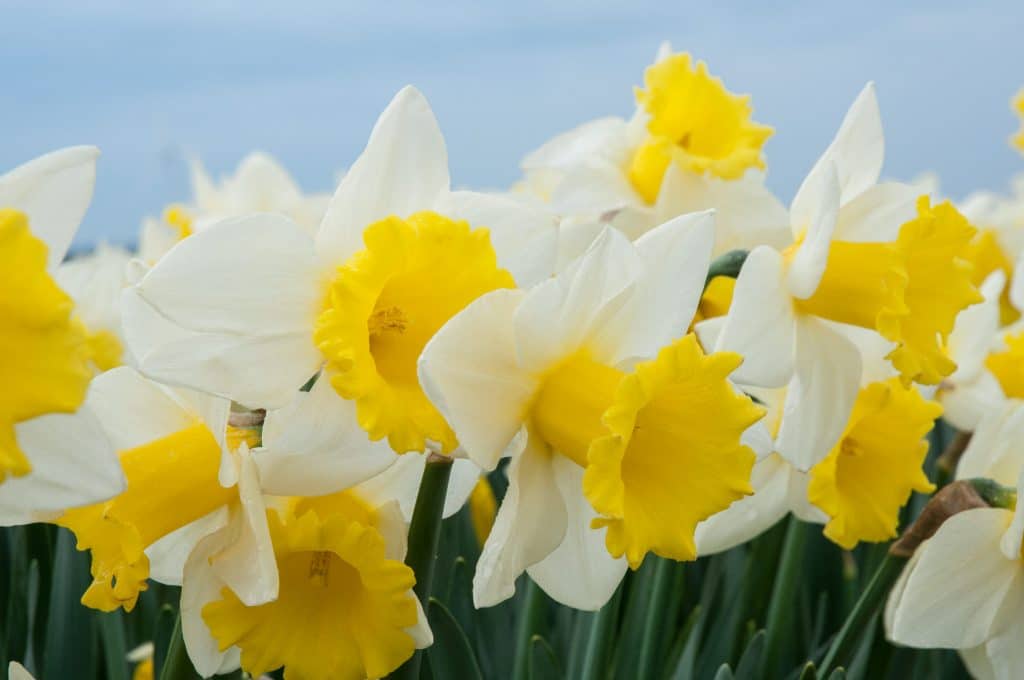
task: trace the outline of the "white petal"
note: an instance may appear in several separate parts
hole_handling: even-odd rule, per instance
[[[704,556],[719,553],[751,540],[771,527],[788,513],[787,495],[789,479],[788,464],[780,456],[769,456],[755,465],[751,475],[751,483],[755,490],[754,494],[734,502],[725,510],[713,515],[697,525],[695,536],[698,554]]]
[[[1024,624],[1020,620],[1018,615],[1008,629],[990,639],[985,646],[985,656],[990,665],[986,668],[981,664],[973,664],[968,667],[976,677],[983,678],[989,667],[992,673],[991,677],[997,680],[1018,680],[1024,664]]]
[[[995,670],[991,662],[988,657],[987,648],[987,643],[979,646],[958,650],[962,661],[967,668],[972,678],[976,680],[996,680]],[[1012,678],[1015,676],[1006,676]]]
[[[521,365],[533,373],[545,370],[554,363],[568,356],[597,334],[605,323],[614,316],[625,302],[642,268],[642,261],[632,245],[621,233],[607,227],[582,257],[557,276],[533,288],[525,297],[516,312],[514,323],[517,346]]]
[[[185,562],[200,540],[227,525],[229,513],[226,506],[222,506],[207,515],[176,530],[162,537],[146,548],[145,552],[150,562],[149,575],[155,581],[169,585],[181,585]]]
[[[759,245],[769,245],[778,249],[786,247],[791,241],[788,211],[764,184],[764,174],[750,171],[737,180],[724,180],[681,170],[676,164],[669,164],[655,207],[659,222],[684,213],[715,209],[715,235],[714,254],[718,255],[734,249],[751,249]]]
[[[415,88],[407,86],[398,93],[377,120],[365,149],[346,174],[331,200],[317,237],[317,252],[322,261],[338,265],[363,248],[362,231],[371,224],[391,215],[406,217],[418,211],[434,209],[436,200],[449,189],[448,161],[445,143],[436,119],[425,97]]]
[[[410,452],[398,456],[398,460],[384,471],[357,486],[356,490],[360,497],[364,498],[376,505],[381,505],[393,501],[397,502],[406,521],[411,521],[428,454],[423,454]],[[446,518],[458,512],[465,503],[483,471],[469,459],[454,458],[442,515]]]
[[[886,182],[868,188],[850,202],[843,204],[840,209],[834,239],[853,242],[888,242],[895,241],[903,224],[913,219],[917,214],[916,204],[920,193],[912,185],[894,182]]]
[[[508,468],[509,486],[478,561],[473,583],[474,604],[477,608],[495,605],[513,596],[515,592],[515,581],[525,569],[539,562],[556,550],[566,534],[568,515],[556,480],[552,462],[554,457],[533,437],[529,437],[523,453],[512,461]]]
[[[582,493],[583,468],[563,456],[554,456],[551,463],[567,514],[566,533],[559,546],[541,561],[527,568],[528,575],[553,599],[562,604],[579,610],[597,611],[609,600],[628,569],[628,562],[623,558],[614,559],[605,548],[605,531],[592,529],[589,524],[597,515]]]
[[[317,496],[348,489],[380,473],[398,459],[385,441],[371,442],[356,420],[354,402],[343,399],[335,392],[327,376],[321,376],[308,393],[297,392],[291,403],[281,409],[269,411],[264,422],[262,447],[254,456],[259,469],[263,487],[267,493],[278,495]]]
[[[898,605],[893,613],[891,636],[898,643],[921,647],[965,648],[980,644],[1003,630],[1013,617],[1019,615],[1024,589],[1020,560],[1009,560],[999,550],[1000,538],[1007,525],[1010,513],[1002,509],[986,508],[963,511],[947,519],[932,538],[920,547],[921,555],[907,581]]]
[[[984,362],[1000,327],[1000,298],[1006,279],[1004,272],[996,270],[986,278],[981,287],[981,292],[984,298],[983,302],[969,306],[957,316],[954,328],[948,339],[947,347],[951,357],[956,361],[957,367],[953,374],[949,377],[949,381],[955,384],[972,380],[984,370]]]
[[[595,216],[629,206],[643,205],[643,200],[636,192],[620,166],[607,160],[595,158],[586,163],[574,167],[567,171],[555,188],[551,197],[551,204],[556,211],[564,215],[590,215]]]
[[[419,359],[419,379],[426,393],[454,430],[468,456],[485,469],[492,470],[505,449],[521,427],[524,411],[538,386],[537,378],[518,365],[513,324],[515,313],[526,293],[518,290],[498,290],[480,297],[447,322],[428,342]]]
[[[1006,399],[998,382],[990,372],[984,370],[972,381],[947,387],[943,386],[937,395],[944,409],[943,418],[956,429],[970,432],[975,431],[983,417],[992,412],[999,409]]]
[[[642,261],[642,269],[631,294],[621,308],[602,327],[599,336],[592,341],[596,353],[608,357],[615,365],[631,359],[651,359],[663,347],[686,333],[701,296],[714,242],[714,212],[707,211],[677,217],[654,229],[637,240],[634,245]]]
[[[785,273],[782,256],[771,247],[758,247],[749,254],[737,280],[732,303],[715,347],[715,351],[732,351],[743,355],[743,363],[731,376],[736,383],[765,387],[779,387],[787,383],[793,374],[793,357],[795,338],[795,316],[791,300],[785,284]]]
[[[230,529],[226,527],[201,540],[186,561],[183,572],[180,612],[183,639],[190,659],[198,674],[206,677],[238,667],[240,651],[236,646],[220,653],[218,643],[213,637],[201,615],[204,606],[221,598],[221,590],[225,585],[216,575],[210,564],[210,559],[217,553]]]
[[[1000,547],[1005,557],[1010,560],[1020,561],[1022,556],[1022,540],[1024,540],[1024,503],[1016,503],[1016,505],[1011,523],[1001,538]],[[1024,496],[1024,468],[1022,466],[1016,486],[1017,498]]]
[[[580,221],[567,219],[561,221],[559,227],[556,266],[556,272],[562,272],[574,261],[583,255],[594,242],[606,226],[604,223],[587,220]]]
[[[796,329],[795,373],[787,391],[781,424],[776,440],[776,450],[799,470],[808,470],[826,456],[838,440],[846,426],[860,387],[861,361],[859,352],[851,342],[818,319],[802,314],[798,319]]]
[[[194,424],[194,416],[179,403],[166,388],[145,378],[132,368],[123,366],[106,372],[94,379],[90,386],[89,401],[92,408],[102,423],[113,446],[119,451],[138,447],[186,428]]]
[[[839,211],[839,191],[838,180],[834,164],[828,162],[819,176],[822,186],[815,192],[821,201],[805,206],[812,211],[806,215],[793,214],[794,228],[800,232],[794,236],[804,239],[793,258],[788,271],[788,286],[793,296],[802,299],[810,297],[817,288],[825,271],[833,233]]]
[[[0,206],[13,208],[28,215],[31,232],[48,245],[48,267],[52,270],[61,262],[88,207],[92,197],[99,149],[91,146],[75,146],[52,152],[32,160],[0,176]]]
[[[527,155],[519,166],[525,171],[550,168],[565,169],[584,163],[590,158],[606,156],[623,145],[626,138],[626,121],[618,117],[606,117],[587,122],[567,132],[558,135]]]
[[[424,649],[431,646],[434,640],[427,617],[419,600],[411,590],[407,593],[414,598],[417,611],[417,622],[411,627],[404,629],[406,633],[411,636],[415,644],[416,649]]]
[[[253,152],[243,158],[230,182],[230,188],[245,200],[245,204],[258,206],[258,211],[281,212],[302,199],[301,191],[289,174],[278,162],[266,153]],[[246,205],[237,205],[244,212],[249,212]]]
[[[878,181],[884,158],[884,140],[880,115],[873,83],[868,83],[851,106],[831,144],[819,159],[798,191],[793,203],[794,212],[803,200],[812,200],[812,176],[821,171],[823,165],[833,161],[837,167],[841,196],[841,203],[845,204]]]
[[[956,471],[956,479],[967,479],[977,477],[984,477],[992,479],[1005,486],[1016,486],[1019,472],[1024,468],[1024,447],[1020,446],[1024,438],[1024,403],[1015,400],[1004,403],[994,410],[981,418],[969,444],[961,456]]]
[[[1018,310],[1024,310],[1024,253],[1021,253],[1017,259],[1011,279],[1011,287],[1009,293],[1009,299],[1014,308]]]
[[[246,606],[256,606],[274,600],[278,594],[278,576],[277,565],[266,517],[266,509],[260,487],[258,472],[247,447],[244,443],[239,451],[241,462],[238,487],[240,504],[231,507],[231,514],[221,546],[210,558],[211,568],[220,580],[232,590]]]
[[[19,663],[15,661],[11,661],[8,666],[8,680],[35,680],[31,674]]]
[[[33,470],[27,475],[9,478],[0,485],[0,524],[7,526],[23,524],[50,519],[67,509],[103,501],[122,492],[126,485],[117,454],[87,398],[86,403],[74,414],[49,414],[18,423],[14,428],[17,441],[31,462]]]
[[[300,227],[286,217],[270,214],[257,214],[223,221],[211,228],[181,241],[155,265],[137,286],[139,294],[169,319],[190,330],[251,335],[271,335],[309,331],[314,323],[322,294],[314,270],[313,243]]]
[[[555,272],[558,238],[558,229],[556,216],[545,208],[529,205],[509,197],[465,191],[459,191],[446,194],[439,203],[438,211],[451,218],[468,221],[472,228],[484,227],[489,230],[491,242],[498,257],[498,264],[512,274],[518,287],[527,288],[551,276]]]

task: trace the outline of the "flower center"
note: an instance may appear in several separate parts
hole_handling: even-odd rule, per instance
[[[752,109],[749,96],[737,96],[726,89],[720,79],[709,75],[705,62],[699,62],[694,66],[689,54],[682,53],[669,56],[646,69],[645,76],[645,89],[637,89],[637,101],[649,115],[648,129],[649,139],[636,150],[627,173],[637,190],[648,203],[654,203],[669,159],[675,159],[683,169],[701,174],[706,172],[723,179],[738,179],[750,167],[765,168],[761,147],[774,130],[751,120]]]
[[[762,416],[764,411],[734,389],[726,377],[740,362],[738,355],[723,353],[705,356],[692,334],[663,349],[655,360],[638,364],[630,375],[592,360],[586,352],[577,353],[547,375],[530,412],[534,431],[556,451],[586,468],[582,490],[601,517],[594,520],[594,528],[607,526],[606,547],[614,557],[626,555],[632,567],[637,568],[647,552],[679,560],[695,560],[694,532],[697,524],[752,491],[749,481],[755,454],[739,442],[742,432]]]
[[[164,536],[233,501],[237,496],[236,489],[221,487],[218,481],[220,448],[210,430],[201,422],[135,448],[120,452],[120,460],[128,485],[122,494],[105,502],[67,511],[56,522],[75,532],[78,549],[92,551],[92,583],[82,599],[84,605],[110,612],[119,607],[131,612],[140,592],[145,590],[150,567],[144,549]]]
[[[446,452],[457,446],[454,434],[423,392],[417,378],[417,360],[425,345],[446,321],[483,293],[515,285],[510,273],[498,267],[488,231],[426,211],[404,219],[390,217],[367,227],[364,233],[365,248],[338,268],[317,323],[315,341],[325,357],[333,386],[342,397],[356,400],[358,421],[374,440],[387,437],[392,447],[400,453],[424,450],[427,440],[438,442]]]
[[[874,383],[861,390],[843,435],[827,457],[811,469],[808,490],[808,499],[830,516],[825,529],[826,536],[845,549],[851,549],[860,541],[880,542],[895,537],[901,508],[914,490],[925,493],[935,490],[921,469],[929,446],[924,438],[943,410],[937,403],[925,400],[916,389],[903,386],[897,377],[884,382]]]
[[[18,445],[15,429],[16,423],[48,413],[75,411],[83,401],[92,372],[88,364],[89,352],[83,326],[72,318],[73,302],[59,287],[47,271],[47,246],[31,234],[26,215],[13,210],[0,208],[0,289],[18,294],[5,294],[0,301],[0,373],[3,377],[3,388],[0,392],[0,483],[9,475],[24,475],[31,471],[31,463]]]
[[[279,572],[279,595],[274,602],[247,608],[229,588],[223,588],[220,599],[203,607],[202,616],[222,648],[236,645],[241,648],[241,667],[255,677],[284,665],[288,677],[358,678],[386,676],[412,655],[415,645],[406,630],[417,622],[417,610],[411,589],[415,582],[413,572],[403,563],[386,558],[385,540],[375,527],[362,521],[366,516],[356,500],[344,499],[286,513],[268,512],[268,521]]]

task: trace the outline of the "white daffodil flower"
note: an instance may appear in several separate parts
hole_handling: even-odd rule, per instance
[[[608,221],[633,240],[657,225],[682,214],[710,209],[716,209],[716,253],[763,244],[784,246],[787,221],[785,209],[765,186],[760,148],[773,130],[752,121],[749,97],[731,94],[717,77],[710,76],[703,61],[693,64],[688,54],[675,54],[666,42],[645,74],[646,90],[639,89],[637,110],[629,121],[616,117],[599,118],[559,135],[525,157],[521,164],[526,179],[516,189],[548,200],[555,211],[566,217]]]
[[[98,149],[91,147],[72,147],[44,155],[0,176],[0,300],[0,373],[5,381],[0,401],[0,523],[13,524],[37,521],[43,513],[102,500],[120,491],[124,483],[113,451],[105,440],[88,436],[100,429],[89,407],[82,407],[92,372],[87,334],[75,316],[73,301],[55,280],[55,273],[92,198]],[[67,441],[77,441],[79,436],[88,441],[69,447]]]
[[[104,502],[68,510],[52,521],[75,532],[79,549],[92,551],[92,583],[82,600],[86,605],[109,612],[121,606],[130,612],[149,577],[173,585],[181,584],[183,564],[201,538],[224,527],[235,543],[221,543],[216,567],[248,601],[266,601],[276,595],[277,583],[257,472],[246,440],[249,433],[229,427],[229,401],[190,390],[168,388],[147,380],[130,367],[118,367],[93,379],[88,403],[103,428],[98,433],[116,449],[128,484],[123,492]],[[221,484],[222,468],[232,467],[231,484]]]
[[[703,355],[693,336],[684,337],[700,295],[714,239],[712,213],[681,216],[645,234],[633,245],[622,233],[607,227],[580,260],[531,290],[495,291],[479,298],[450,320],[428,344],[420,360],[420,383],[454,428],[469,458],[490,471],[503,455],[510,455],[509,486],[481,555],[473,582],[476,606],[490,606],[513,595],[515,579],[525,570],[554,599],[580,609],[597,609],[609,598],[629,563],[636,567],[648,551],[679,559],[694,559],[693,526],[750,491],[749,476],[756,455],[739,440],[762,412],[734,389],[725,376],[741,361],[736,355]],[[698,442],[716,441],[713,455]]]
[[[1022,536],[1024,532],[1024,504],[1018,502],[1015,511],[1001,508],[968,509],[948,518],[931,538],[920,545],[891,592],[884,617],[887,636],[895,643],[916,647],[958,649],[974,678],[1008,680],[1016,678],[1024,662],[1024,625],[1021,614],[1024,609],[1024,560],[1022,556]],[[1024,491],[1024,448],[1020,444],[1024,435],[1024,404],[1012,400],[1004,408],[983,418],[959,464],[957,478],[988,477],[1004,485],[1017,486],[1018,499]]]
[[[778,452],[803,471],[819,462],[807,455],[829,450],[839,437],[856,400],[861,374],[861,360],[855,345],[827,324],[827,320],[875,330],[897,346],[888,356],[905,380],[935,384],[955,368],[938,339],[949,335],[959,310],[982,299],[970,282],[970,266],[957,257],[975,232],[948,203],[931,208],[923,198],[917,206],[914,187],[897,183],[876,184],[883,161],[882,128],[873,86],[869,83],[851,107],[836,136],[802,184],[790,207],[793,243],[782,251],[764,245],[751,251],[737,280],[731,307],[715,348],[738,352],[746,358],[734,378],[739,383],[775,388],[791,382],[784,411],[794,416],[785,419],[776,443]]]
[[[375,477],[342,492],[312,497],[275,498],[266,514],[280,586],[275,598],[262,602],[252,602],[227,579],[215,560],[232,537],[231,527],[225,527],[201,539],[185,565],[181,607],[183,637],[196,670],[205,677],[241,667],[255,677],[281,666],[304,677],[385,677],[418,650],[434,641],[423,610],[412,589],[416,578],[404,563],[408,523],[399,498],[406,490]],[[337,643],[326,649],[320,642],[329,637]]]
[[[186,205],[170,207],[160,219],[147,218],[143,223],[139,240],[139,258],[148,263],[155,263],[180,240],[201,231],[224,219],[260,212],[276,213],[287,216],[309,233],[314,234],[327,208],[329,195],[305,195],[288,173],[276,160],[266,153],[254,152],[242,159],[234,173],[225,177],[218,183],[213,180],[198,159],[191,161],[192,202]]]
[[[416,358],[433,333],[465,305],[489,290],[530,284],[549,276],[554,267],[557,233],[553,218],[510,199],[450,190],[444,141],[428,102],[412,87],[400,91],[378,120],[366,148],[341,183],[314,239],[285,216],[264,214],[224,221],[178,244],[128,292],[124,313],[127,338],[143,372],[160,380],[218,394],[250,407],[279,408],[290,402],[298,390],[320,370],[341,397],[355,401],[359,423],[374,440],[386,437],[395,451],[423,451],[430,441],[448,453],[457,447],[453,433],[417,385]],[[157,316],[185,330],[164,341],[151,327]]]
[[[105,371],[131,361],[125,354],[121,318],[121,293],[127,282],[127,273],[131,255],[122,248],[101,243],[91,253],[77,257],[61,264],[56,270],[55,279],[64,291],[74,300],[76,317],[84,324],[92,362],[98,372]]]

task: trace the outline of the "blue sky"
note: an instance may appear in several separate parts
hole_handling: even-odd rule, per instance
[[[403,84],[416,84],[431,100],[447,138],[454,184],[479,188],[505,187],[518,177],[518,159],[552,135],[596,116],[631,112],[633,89],[663,39],[707,61],[733,91],[752,93],[757,119],[778,129],[767,147],[770,186],[786,201],[833,133],[847,107],[868,79],[877,83],[887,138],[886,175],[907,179],[927,169],[939,173],[945,193],[958,197],[978,188],[1003,188],[1024,163],[1005,143],[1016,124],[1007,102],[1024,80],[1024,3],[1014,0],[983,2],[721,2],[565,2],[467,3],[275,3],[223,1],[157,3],[4,1],[0,26],[0,168],[7,168],[48,150],[70,144],[93,143],[103,150],[95,199],[77,240],[79,247],[101,240],[132,241],[141,218],[187,196],[186,156],[194,151],[216,175],[230,170],[247,151],[261,149],[276,155],[307,190],[330,190],[336,174],[357,156],[379,111]]]

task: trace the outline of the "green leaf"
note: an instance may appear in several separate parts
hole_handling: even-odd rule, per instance
[[[535,635],[531,638],[530,645],[531,649],[529,665],[529,680],[559,680],[563,675],[555,653],[548,642],[542,636]]]
[[[434,644],[427,650],[433,675],[437,678],[455,678],[469,680],[482,680],[482,675],[468,638],[450,611],[437,598],[430,598],[427,615],[434,637]]]
[[[5,618],[3,624],[6,635],[5,643],[6,655],[9,660],[24,661],[28,639],[29,622],[28,589],[28,574],[29,566],[27,537],[23,527],[18,527],[9,533],[8,582],[8,597]]]
[[[159,678],[163,668],[174,631],[177,614],[174,608],[169,605],[163,605],[158,612],[153,626],[152,640],[154,645],[154,675]]]
[[[718,669],[714,676],[714,680],[733,680],[734,676],[730,667],[727,663],[723,663]]]
[[[828,676],[828,680],[845,680],[847,676],[846,671],[842,668],[837,668]]]
[[[817,680],[818,676],[814,662],[807,662],[800,673],[798,680]]]
[[[608,662],[612,657],[612,651],[621,604],[623,597],[623,584],[620,583],[612,597],[590,620],[586,637],[586,648],[582,665],[582,671],[579,677],[583,680],[597,680],[608,676]]]
[[[766,635],[763,629],[756,632],[749,642],[740,659],[735,672],[735,677],[739,680],[743,680],[756,678],[761,666]]]
[[[794,517],[790,517],[785,540],[778,565],[766,622],[766,639],[764,657],[764,669],[766,677],[777,677],[793,646],[794,633],[793,624],[796,618],[794,610],[798,602],[799,583],[804,576],[805,565],[804,554],[809,527],[805,526]]]
[[[91,582],[89,570],[89,554],[77,551],[74,538],[70,531],[62,529],[57,538],[49,604],[48,625],[45,647],[39,654],[42,667],[40,671],[42,677],[50,679],[74,678],[78,680],[88,680],[95,677],[96,665],[97,634],[93,612],[80,603],[80,598]]]
[[[126,657],[127,650],[121,609],[110,613],[96,612],[96,617],[103,654],[104,667],[106,672],[106,680],[127,680],[128,676]]]

